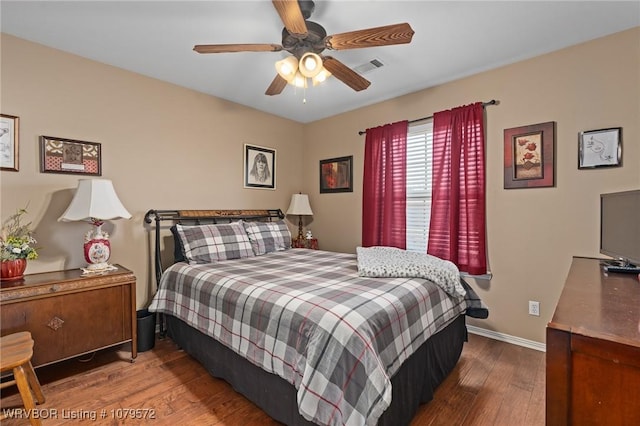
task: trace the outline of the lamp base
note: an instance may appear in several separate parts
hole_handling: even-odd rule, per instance
[[[82,269],[85,270],[93,272],[98,272],[106,270],[109,270],[114,268],[109,264],[105,262],[101,263],[89,264],[87,266]]]
[[[82,276],[97,275],[101,275],[111,271],[119,269],[115,266],[110,264],[105,263],[103,264],[91,264],[86,267],[80,268],[82,272]],[[98,265],[100,265],[100,269],[98,269]]]
[[[97,221],[93,221],[94,228],[85,235],[84,250],[84,255],[85,259],[89,264],[86,269],[94,271],[104,270],[109,268],[108,261],[111,253],[110,242],[108,238],[108,234],[103,232],[101,228],[103,222]]]
[[[304,240],[303,230],[303,226],[302,215],[299,215],[298,230],[298,234],[297,239],[300,240]]]

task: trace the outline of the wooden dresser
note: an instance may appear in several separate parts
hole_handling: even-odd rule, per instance
[[[547,325],[546,380],[546,422],[547,426],[562,425],[640,425],[640,282],[636,274],[605,273],[597,259],[574,257],[572,264],[552,321]]]
[[[131,271],[119,265],[115,265],[118,269],[104,274],[83,277],[79,269],[25,275],[24,280],[16,282],[2,282],[0,288],[0,334],[4,336],[19,331],[30,331],[35,342],[32,363],[36,367],[70,358],[122,343],[131,342],[131,360],[137,357],[136,338],[136,279]]]

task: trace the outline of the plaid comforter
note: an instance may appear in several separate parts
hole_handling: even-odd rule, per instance
[[[465,299],[456,301],[429,280],[413,278],[364,278],[357,275],[356,255],[303,249],[294,249],[254,257],[201,265],[174,264],[164,272],[159,289],[148,310],[172,315],[221,342],[256,365],[283,378],[295,386],[300,414],[307,419],[322,425],[373,425],[391,402],[391,378],[403,363],[425,340],[448,324],[468,307]]]

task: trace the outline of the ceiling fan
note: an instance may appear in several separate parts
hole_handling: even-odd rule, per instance
[[[327,35],[326,30],[319,24],[308,20],[315,7],[314,2],[309,0],[271,0],[284,25],[281,44],[220,44],[196,45],[193,50],[199,53],[260,52],[267,51],[276,52],[284,50],[292,54],[300,63],[300,70],[302,70],[304,57],[311,56],[319,59],[326,70],[338,79],[356,91],[365,90],[371,83],[353,70],[338,60],[330,56],[319,56],[325,49],[334,50],[341,50],[411,43],[414,32],[408,23],[395,24],[330,35]],[[278,73],[266,91],[265,95],[275,95],[280,94],[286,85],[291,82]]]

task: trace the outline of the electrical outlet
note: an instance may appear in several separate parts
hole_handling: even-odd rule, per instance
[[[528,310],[529,315],[538,316],[540,316],[540,303],[537,301],[529,301],[529,312]]]

